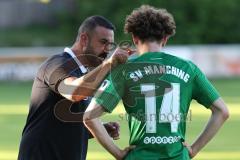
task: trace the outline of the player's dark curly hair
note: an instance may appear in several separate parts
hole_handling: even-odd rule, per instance
[[[163,37],[168,36],[174,36],[176,27],[175,22],[173,16],[169,13],[168,13],[166,9],[158,9],[148,5],[142,5],[141,7],[134,10],[131,14],[126,17],[124,29],[126,33],[131,33],[135,36],[139,37],[141,41],[158,41],[162,40]]]

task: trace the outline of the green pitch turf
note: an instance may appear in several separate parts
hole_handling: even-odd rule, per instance
[[[21,133],[26,120],[26,115],[28,111],[28,105],[31,89],[31,82],[21,83],[14,83],[0,82],[0,160],[16,160]],[[223,80],[214,80],[213,82],[216,88],[217,88],[229,107],[231,116],[230,118],[214,139],[196,156],[195,160],[235,160],[240,159],[240,142],[238,138],[240,131],[240,85],[240,79],[227,79]],[[210,112],[203,107],[194,102],[191,104],[191,121],[187,121],[187,140],[190,144],[195,139],[202,129],[210,116]],[[121,126],[121,133],[120,140],[116,141],[119,146],[123,147],[128,145],[128,131],[126,118],[121,103],[119,105],[112,115],[107,115],[104,117],[104,121],[118,121]],[[113,160],[112,156],[105,151],[93,138],[90,142],[87,160]]]

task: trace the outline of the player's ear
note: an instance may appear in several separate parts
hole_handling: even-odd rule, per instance
[[[137,45],[138,45],[139,41],[139,39],[136,35],[135,37],[132,33],[132,39],[134,44]]]
[[[166,35],[165,38],[164,36],[161,42],[163,48],[166,44],[167,44],[168,38]]]

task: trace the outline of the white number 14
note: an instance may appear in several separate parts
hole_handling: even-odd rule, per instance
[[[165,94],[164,94],[160,110],[159,119],[159,123],[170,123],[171,125],[171,132],[177,132],[178,128],[179,120],[177,117],[179,116],[180,102],[180,87],[179,83],[171,83],[172,87],[172,90],[168,92],[167,91],[168,88],[165,89]],[[141,84],[141,93],[145,95],[145,103],[146,123],[146,133],[156,133],[156,107],[155,84]],[[171,118],[168,117],[171,116]]]

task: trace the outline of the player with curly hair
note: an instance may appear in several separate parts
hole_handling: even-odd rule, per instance
[[[189,61],[168,54],[161,51],[166,44],[168,39],[175,34],[176,26],[172,15],[164,9],[159,9],[144,5],[139,8],[134,10],[126,19],[125,26],[125,32],[130,33],[138,52],[137,56],[130,57],[127,64],[122,65],[114,69],[99,89],[97,93],[85,112],[84,118],[85,124],[91,132],[97,139],[116,159],[137,160],[187,160],[193,157],[212,139],[229,115],[227,107],[216,90],[196,65]],[[103,112],[112,112],[121,99],[128,115],[130,135],[130,147],[121,150],[113,143],[97,117],[103,114]],[[201,134],[190,147],[185,141],[186,121],[187,115],[192,98],[199,103],[211,110],[212,114],[207,125]]]

